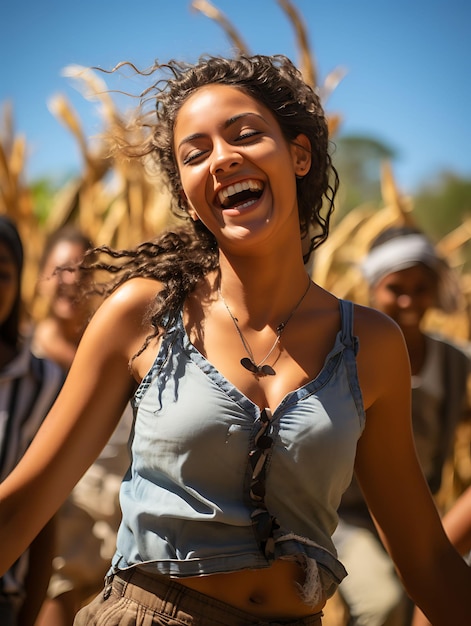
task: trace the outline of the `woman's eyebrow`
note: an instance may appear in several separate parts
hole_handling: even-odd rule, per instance
[[[258,118],[265,122],[266,122],[262,115],[259,114],[252,111],[247,111],[249,112],[243,112],[228,119],[224,124],[224,128],[227,128],[238,121],[239,119],[253,116]]]
[[[261,115],[252,111],[244,112],[231,117],[225,121],[222,125],[222,129],[227,129],[238,121],[243,118],[256,117],[263,121],[267,124],[267,120]],[[205,133],[194,133],[189,135],[181,140],[178,146],[180,148],[181,146],[194,140],[205,136]]]

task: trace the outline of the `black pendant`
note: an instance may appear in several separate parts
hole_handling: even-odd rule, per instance
[[[275,375],[276,373],[272,367],[268,365],[258,366],[250,359],[247,357],[243,357],[240,362],[243,367],[249,371],[257,375]]]

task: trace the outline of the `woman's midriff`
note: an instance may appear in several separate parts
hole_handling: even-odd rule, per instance
[[[299,565],[292,561],[278,560],[269,568],[203,576],[177,579],[179,583],[260,618],[273,619],[284,619],[304,617],[322,611],[325,601],[314,607],[306,605],[301,599],[299,586],[304,583],[304,571]]]

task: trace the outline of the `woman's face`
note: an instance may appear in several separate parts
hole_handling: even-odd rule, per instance
[[[418,265],[389,274],[379,281],[371,290],[372,305],[395,320],[403,330],[412,329],[418,329],[421,321],[427,310],[435,305],[437,296],[437,278],[434,272],[422,264]]]
[[[299,232],[295,174],[306,173],[310,165],[309,141],[301,134],[293,145],[287,142],[276,119],[269,109],[239,89],[225,85],[209,85],[199,89],[184,103],[177,117],[174,133],[174,147],[181,180],[190,216],[194,219],[200,219],[215,236],[220,246],[238,244],[233,250],[238,250],[241,242],[248,241],[260,245],[270,233],[279,232],[288,224],[295,224]]]
[[[38,290],[40,295],[48,299],[51,312],[54,316],[60,319],[73,319],[81,316],[85,299],[79,297],[79,289],[83,283],[83,277],[79,271],[55,270],[60,266],[72,266],[83,258],[85,251],[81,244],[64,240],[57,243],[52,249],[46,261],[38,283]]]
[[[0,326],[7,320],[18,297],[18,269],[13,255],[9,247],[0,240]]]

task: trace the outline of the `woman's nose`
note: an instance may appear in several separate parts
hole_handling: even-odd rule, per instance
[[[241,163],[243,159],[239,152],[237,152],[233,146],[225,142],[218,142],[214,144],[210,168],[210,173],[213,175],[227,171],[228,171],[237,166]]]

